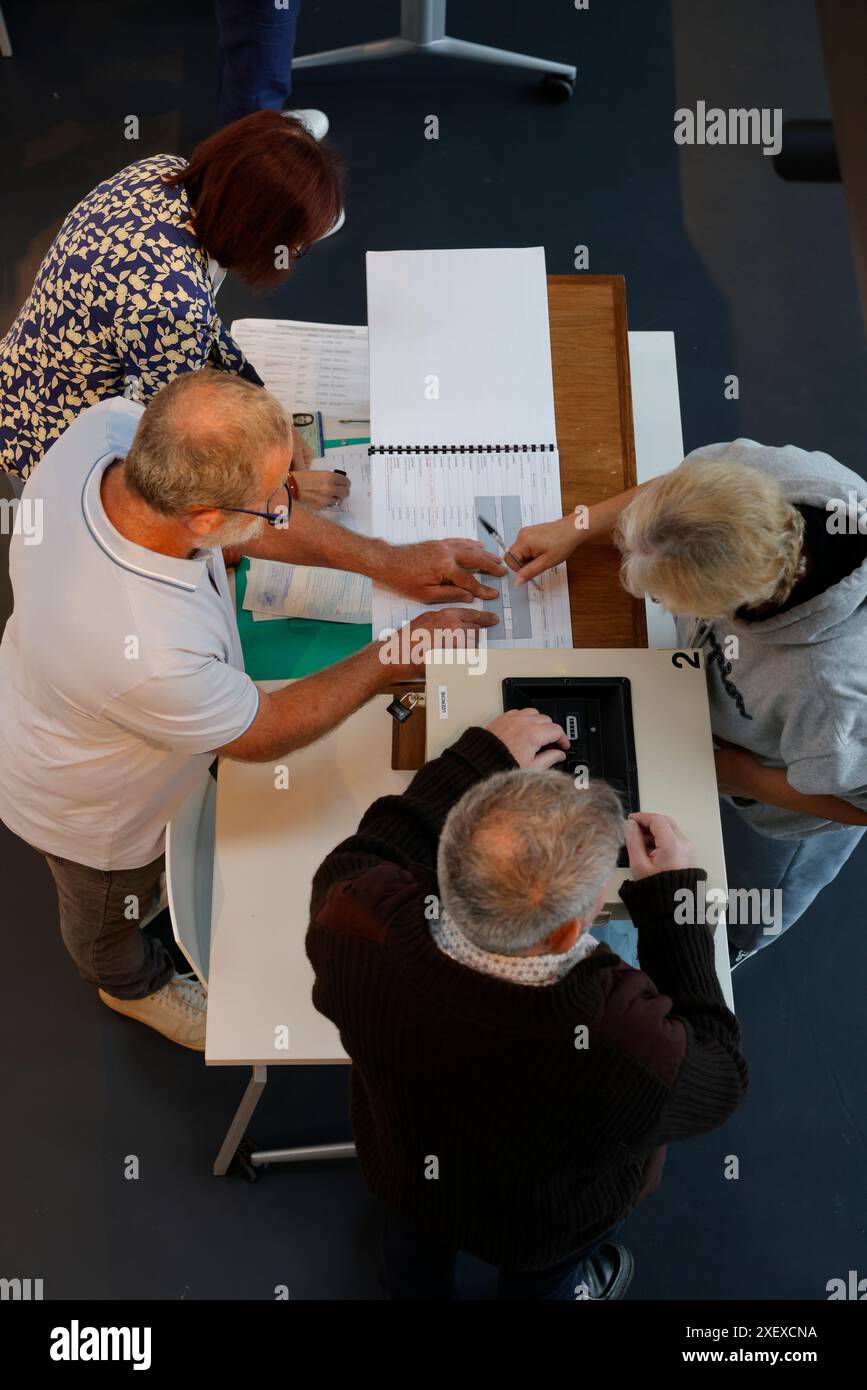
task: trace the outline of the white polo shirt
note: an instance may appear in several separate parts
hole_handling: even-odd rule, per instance
[[[163,849],[165,827],[174,811],[201,778],[216,748],[241,736],[257,716],[259,690],[244,672],[241,647],[221,551],[203,550],[184,560],[142,548],[122,536],[109,521],[100,499],[101,477],[112,460],[126,454],[144,407],[117,397],[85,410],[51,448],[28,479],[21,500],[29,525],[11,539],[10,567],[15,607],[0,644],[0,817],[11,830],[42,851],[101,869],[133,868],[151,862]],[[41,505],[42,543],[27,543],[27,534]]]

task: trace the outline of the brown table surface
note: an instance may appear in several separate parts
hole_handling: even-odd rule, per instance
[[[580,504],[592,505],[636,485],[627,328],[625,282],[622,276],[547,276],[555,406],[564,515]],[[609,545],[582,545],[567,564],[574,647],[634,647],[647,645],[644,603],[628,594],[618,582],[619,557]]]
[[[622,276],[579,275],[547,276],[555,410],[564,514],[582,503],[589,506],[634,486],[636,479],[627,329],[625,282]],[[647,645],[644,603],[628,594],[618,582],[619,557],[609,545],[582,545],[567,565],[574,647],[638,647]],[[420,706],[402,725],[394,724],[393,767],[416,768],[424,763],[425,713]],[[396,694],[425,688],[422,681],[394,688]]]

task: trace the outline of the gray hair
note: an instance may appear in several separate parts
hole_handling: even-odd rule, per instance
[[[159,391],[144,411],[126,458],[124,474],[127,485],[155,510],[168,515],[178,515],[197,505],[221,508],[254,506],[267,450],[290,443],[290,420],[276,399],[266,390],[234,374],[207,368],[179,375]]]
[[[539,943],[569,920],[586,918],[614,866],[625,835],[623,810],[616,792],[603,781],[593,781],[586,789],[577,789],[571,777],[559,771],[523,769],[496,774],[471,788],[450,811],[442,831],[438,854],[438,877],[443,909],[464,935],[482,949],[500,954],[518,953]]]

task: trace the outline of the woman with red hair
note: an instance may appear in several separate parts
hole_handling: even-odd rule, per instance
[[[303,121],[274,111],[259,111],[232,123],[197,146],[188,162],[176,155],[156,155],[137,161],[100,184],[69,213],[40,267],[31,294],[0,345],[0,466],[24,480],[46,451],[83,409],[106,397],[122,395],[145,404],[174,376],[210,365],[262,383],[216,314],[215,294],[228,269],[252,286],[266,289],[280,284],[311,245],[334,229],[342,215],[342,161],[330,146],[316,139]],[[325,506],[346,494],[343,476],[318,471],[299,475],[299,497],[310,505]]]

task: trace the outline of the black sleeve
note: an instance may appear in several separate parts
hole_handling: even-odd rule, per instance
[[[674,896],[685,889],[695,898],[703,890],[704,870],[690,869],[661,873],[636,882],[626,880],[619,891],[638,930],[638,951],[642,971],[652,980],[658,991],[672,999],[668,1022],[680,1021],[685,1030],[685,1048],[678,1072],[648,1144],[659,1144],[700,1134],[720,1125],[737,1107],[748,1089],[748,1068],[740,1049],[739,1024],[727,1006],[716,974],[712,929],[706,924],[678,920],[685,901]]]

